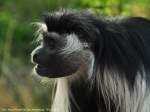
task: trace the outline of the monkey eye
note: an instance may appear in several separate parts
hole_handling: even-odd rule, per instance
[[[49,37],[48,33],[44,32],[46,33],[43,33],[43,44],[47,46],[51,49],[54,49],[55,47],[56,40],[53,38]]]

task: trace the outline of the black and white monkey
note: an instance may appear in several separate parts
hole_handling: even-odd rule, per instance
[[[36,24],[39,26],[38,33],[39,31],[39,40],[42,40],[40,44],[32,53],[32,60],[35,65],[36,63],[35,70],[38,75],[46,77],[51,78],[56,81],[55,98],[54,97],[51,111],[54,112],[150,112],[150,21],[146,19],[139,17],[98,17],[94,15],[87,11],[73,11],[66,10],[50,13],[44,14],[44,21]]]

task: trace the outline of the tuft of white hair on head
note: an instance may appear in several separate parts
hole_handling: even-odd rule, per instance
[[[48,30],[47,25],[45,23],[41,22],[33,22],[32,25],[36,27],[36,30],[34,35],[35,35],[36,38],[37,36],[36,41],[40,41],[43,37],[42,33],[43,35],[43,32],[47,32]]]

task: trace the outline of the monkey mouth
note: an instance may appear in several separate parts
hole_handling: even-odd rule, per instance
[[[37,64],[35,67],[35,70],[37,74],[44,77],[53,78],[64,77],[64,76],[63,72],[59,71],[58,69],[56,70],[53,69],[52,71],[51,67],[49,67]]]
[[[37,64],[34,69],[35,69],[35,72],[39,75],[45,77],[52,78],[56,78],[63,77],[71,75],[77,71],[76,69],[70,69],[72,70],[68,69],[62,70],[59,68],[60,69],[56,68],[55,69],[51,67],[50,67]]]
[[[50,69],[47,67],[40,65],[36,65],[35,70],[37,74],[43,76],[47,76],[47,78],[50,74]]]

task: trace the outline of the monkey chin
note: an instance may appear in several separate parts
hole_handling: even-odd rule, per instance
[[[62,70],[56,69],[58,70],[53,70],[47,67],[39,65],[36,65],[34,68],[34,69],[36,73],[37,74],[44,77],[53,78],[57,78],[69,76],[77,72],[79,68],[79,67],[74,68],[70,69],[69,68],[64,70]]]

